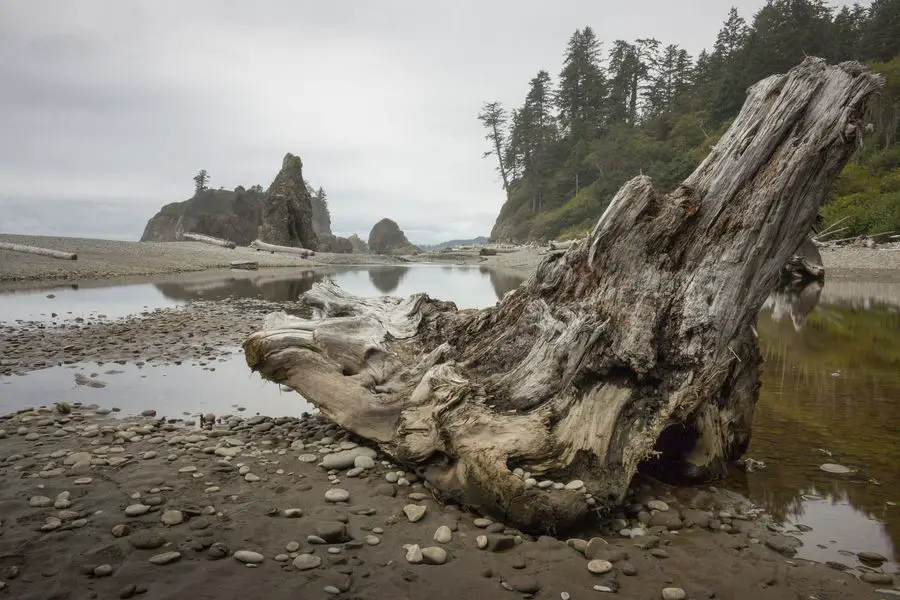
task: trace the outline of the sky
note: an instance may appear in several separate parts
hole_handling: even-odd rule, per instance
[[[689,4],[667,0],[455,0],[442,2],[411,0],[0,0],[0,232],[138,240],[148,219],[166,203],[188,199],[193,194],[193,177],[201,168],[209,171],[211,188],[270,184],[288,151],[302,157],[306,180],[327,190],[334,233],[367,238],[372,225],[384,216],[395,220],[415,244],[488,235],[505,197],[492,159],[481,158],[487,146],[477,115],[484,100],[497,100],[512,108],[522,104],[529,80],[541,69],[559,73],[566,42],[575,30],[589,24],[601,40],[653,38],[683,46],[694,55],[711,46],[731,4],[749,21],[765,0],[691,0]]]

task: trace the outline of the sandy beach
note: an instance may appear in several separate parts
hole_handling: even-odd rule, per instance
[[[523,533],[455,506],[441,506],[417,477],[360,444],[341,430],[317,419],[217,416],[213,428],[200,428],[203,418],[155,414],[150,408],[141,418],[115,419],[108,408],[76,406],[67,415],[51,409],[22,412],[0,420],[0,480],[3,489],[0,546],[0,587],[11,597],[34,600],[145,597],[162,599],[283,598],[594,598],[611,594],[624,598],[821,599],[874,598],[873,585],[825,566],[790,559],[794,542],[775,527],[742,513],[742,506],[682,505],[674,495],[638,486],[624,511],[598,523],[589,535],[561,539]],[[646,527],[646,534],[628,539],[615,532],[626,524]],[[889,584],[890,575],[870,576],[878,588]]]

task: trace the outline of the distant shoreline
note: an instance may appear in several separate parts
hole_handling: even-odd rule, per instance
[[[262,268],[326,269],[332,266],[364,266],[433,263],[453,265],[476,265],[506,271],[526,277],[531,274],[543,258],[543,248],[529,247],[488,257],[480,257],[477,250],[457,251],[442,257],[440,252],[407,257],[397,257],[368,254],[343,254],[319,253],[308,259],[282,254],[271,254],[240,246],[233,250],[196,242],[134,242],[98,239],[0,234],[0,241],[36,246],[77,253],[79,260],[69,261],[9,251],[0,250],[0,282],[58,282],[137,277],[223,269],[229,269],[232,260],[254,260]],[[900,283],[900,248],[825,248],[821,251],[826,270],[826,279]]]

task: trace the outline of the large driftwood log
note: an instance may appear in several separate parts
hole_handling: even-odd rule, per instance
[[[186,240],[195,241],[227,248],[232,250],[236,247],[235,243],[231,241],[202,234],[190,233],[183,233],[181,237]]]
[[[314,251],[304,248],[283,246],[267,243],[260,240],[254,240],[249,246],[259,251],[268,251],[271,253],[278,252],[296,254],[303,258],[315,255]]]
[[[590,235],[564,252],[549,254],[527,281],[490,309],[458,311],[454,305],[419,294],[402,300],[353,297],[331,283],[317,284],[300,299],[310,312],[308,319],[275,313],[244,344],[248,365],[268,379],[294,388],[336,423],[373,442],[397,460],[419,471],[437,492],[530,531],[557,530],[576,523],[595,506],[603,510],[621,501],[641,464],[699,480],[721,476],[728,461],[739,458],[749,444],[751,417],[758,396],[760,355],[753,328],[757,314],[786,263],[807,237],[827,188],[848,161],[864,128],[859,120],[868,98],[883,82],[854,62],[832,67],[812,57],[786,74],[770,77],[754,85],[739,116],[696,171],[669,195],[655,191],[647,177],[637,177],[621,187]],[[583,481],[583,489],[541,489],[513,473],[516,468],[560,482]]]
[[[5,242],[0,242],[0,250],[6,250],[50,257],[65,260],[77,260],[77,253],[61,251],[39,247],[18,244]]]

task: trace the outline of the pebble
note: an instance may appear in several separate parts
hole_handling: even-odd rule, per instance
[[[260,481],[260,477],[259,476],[254,474],[254,473],[249,472],[244,475],[244,477],[245,481],[250,482],[256,482]]]
[[[592,589],[595,591],[601,592],[612,593],[613,589],[607,586],[599,585],[594,585]]]
[[[661,593],[662,600],[685,600],[687,596],[685,591],[680,588],[670,587],[672,588],[664,588]]]
[[[509,578],[505,582],[511,589],[524,594],[536,594],[540,589],[540,584],[535,578],[525,575],[520,575]]]
[[[442,543],[449,543],[452,539],[452,531],[448,526],[444,525],[439,527],[435,532],[433,538],[435,542]]]
[[[322,559],[316,555],[310,554],[300,554],[293,560],[293,566],[297,569],[303,571],[318,568],[322,563]]]
[[[127,538],[131,546],[137,549],[150,550],[162,547],[166,542],[165,537],[158,532],[150,529],[143,529],[134,532]]]
[[[427,508],[426,506],[412,504],[408,504],[403,507],[403,511],[410,522],[415,523],[421,520],[425,516]]]
[[[91,477],[81,477],[83,478],[78,478],[73,481],[74,485],[87,485],[91,483],[93,481]]]
[[[583,488],[584,484],[582,480],[573,480],[566,484],[565,487],[566,490],[575,491]]]
[[[596,559],[588,562],[587,567],[590,572],[594,574],[604,574],[610,572],[613,568],[612,563],[608,561],[600,559]]]
[[[99,577],[106,577],[112,575],[113,571],[113,567],[108,564],[104,564],[98,566],[93,569],[94,576]]]
[[[179,510],[166,510],[161,516],[161,521],[164,525],[169,526],[174,526],[182,523],[184,519],[183,513]]]
[[[150,506],[143,504],[134,504],[126,507],[125,514],[130,517],[135,517],[143,515],[147,513],[151,508]]]
[[[165,565],[176,561],[181,558],[181,553],[176,551],[169,551],[171,552],[166,552],[155,555],[150,558],[149,562],[155,565]]]
[[[42,508],[52,506],[54,502],[51,498],[44,496],[32,496],[28,502],[29,506],[34,507]]]
[[[483,549],[487,548],[488,544],[488,539],[486,535],[481,535],[476,537],[476,545],[479,549]]]
[[[298,456],[298,460],[305,463],[312,463],[317,461],[318,459],[317,455],[313,454],[303,454]]]
[[[324,586],[323,590],[327,593],[332,595],[336,595],[341,593],[340,589],[335,586],[329,586]]]
[[[473,520],[473,525],[478,528],[482,528],[483,529],[489,526],[492,522],[491,520],[483,518],[477,518]]]
[[[349,500],[350,496],[349,492],[341,488],[331,488],[325,492],[325,501],[335,503],[340,502],[345,502]]]
[[[295,552],[299,550],[300,546],[301,545],[297,542],[295,541],[291,541],[286,544],[285,549],[289,552]]]
[[[893,583],[893,575],[886,573],[873,573],[865,572],[860,575],[860,579],[866,583],[883,585],[885,584],[889,585]]]
[[[373,546],[378,545],[380,542],[380,538],[374,535],[368,535],[365,539],[366,544]]]
[[[253,551],[245,550],[239,550],[234,553],[234,558],[242,563],[253,564],[258,564],[263,562],[264,558],[262,554]]]
[[[356,457],[354,461],[354,467],[361,469],[371,469],[375,467],[375,462],[373,458],[365,455],[361,455]]]
[[[446,563],[448,556],[446,550],[440,547],[425,547],[421,552],[425,563],[433,565],[441,565]]]
[[[424,557],[421,549],[419,545],[414,544],[412,545],[406,545],[406,560],[411,564],[419,564],[424,561]]]
[[[662,512],[670,510],[668,504],[660,500],[652,500],[647,503],[648,509],[652,510],[656,510]]]
[[[880,554],[873,552],[860,552],[856,555],[860,560],[860,561],[872,563],[882,563],[887,561],[887,558]]]

